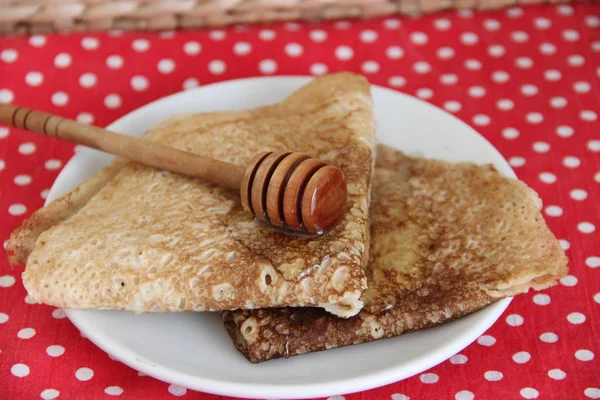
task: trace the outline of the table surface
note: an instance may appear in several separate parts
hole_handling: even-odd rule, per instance
[[[374,390],[329,399],[555,399],[600,398],[600,135],[600,5],[586,4],[515,8],[491,13],[449,12],[417,19],[384,19],[319,23],[291,23],[200,31],[149,33],[116,32],[0,38],[0,102],[13,102],[103,126],[141,105],[174,92],[224,80],[261,75],[316,75],[345,69],[362,73],[373,83],[415,95],[448,111],[470,124],[495,145],[508,160],[520,178],[537,190],[544,202],[544,216],[570,258],[570,272],[557,286],[544,292],[520,295],[496,324],[476,342],[447,361],[418,376]],[[4,248],[0,248],[0,392],[3,399],[92,399],[116,396],[128,399],[171,398],[215,399],[223,397],[197,393],[147,377],[112,359],[79,334],[60,309],[31,304],[20,281],[21,267],[11,269],[5,260]],[[6,240],[12,230],[41,205],[59,171],[77,149],[72,145],[0,126],[0,241]]]

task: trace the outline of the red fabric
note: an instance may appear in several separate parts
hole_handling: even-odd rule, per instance
[[[317,74],[327,71],[350,70],[364,73],[371,82],[421,97],[456,114],[492,142],[511,163],[518,175],[543,197],[548,224],[562,242],[570,259],[570,275],[558,286],[542,293],[520,295],[488,333],[458,355],[424,374],[360,394],[345,395],[345,399],[507,399],[530,398],[557,399],[600,398],[600,240],[600,16],[598,3],[520,8],[487,14],[447,13],[411,20],[394,18],[365,21],[288,24],[229,28],[221,30],[167,33],[90,33],[7,38],[0,38],[0,101],[17,103],[104,126],[124,114],[152,100],[198,84],[265,74]],[[0,248],[0,399],[54,398],[57,392],[62,399],[110,397],[106,392],[130,399],[169,398],[183,394],[184,398],[215,399],[220,397],[197,393],[148,378],[110,358],[83,337],[61,312],[49,306],[29,305],[20,279],[21,267],[10,269]],[[0,126],[0,241],[4,241],[23,219],[43,204],[43,196],[73,152],[73,145]]]

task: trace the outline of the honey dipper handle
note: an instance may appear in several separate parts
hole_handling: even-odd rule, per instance
[[[150,141],[111,132],[101,128],[84,124],[68,119],[11,104],[0,104],[0,123],[38,133],[90,147],[153,167],[170,171],[198,178],[230,188],[239,189],[245,171],[243,167],[179,150]]]

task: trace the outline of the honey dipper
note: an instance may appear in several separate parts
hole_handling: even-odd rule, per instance
[[[239,189],[242,206],[258,218],[278,227],[300,232],[321,233],[334,227],[342,218],[346,210],[346,186],[344,176],[340,169],[301,153],[291,152],[269,152],[256,155],[246,167],[240,166],[176,149],[150,141],[119,134],[97,127],[83,124],[72,120],[11,104],[0,104],[0,123],[38,133],[90,147],[153,167],[174,172],[208,181],[228,188]]]

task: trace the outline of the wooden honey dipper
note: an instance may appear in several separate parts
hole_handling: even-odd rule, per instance
[[[10,104],[0,104],[0,123],[90,147],[153,167],[174,172],[208,181],[228,188],[239,189],[242,206],[258,218],[276,226],[296,231],[317,234],[333,228],[346,213],[346,186],[344,176],[340,169],[301,153],[289,152],[269,152],[257,155],[244,167],[183,151],[140,138],[135,138],[46,113]]]

